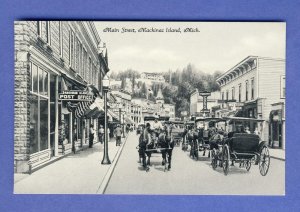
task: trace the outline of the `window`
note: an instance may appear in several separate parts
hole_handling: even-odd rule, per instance
[[[63,34],[62,23],[63,22],[59,21],[59,40],[60,52],[60,56],[63,57]]]
[[[251,81],[251,98],[253,101],[254,97],[254,78],[252,78]]]
[[[69,64],[72,68],[73,62],[73,47],[74,49],[73,44],[73,32],[71,31],[69,31]]]
[[[226,99],[228,102],[229,96],[229,91],[227,89],[226,94]]]
[[[245,85],[245,100],[248,101],[248,80],[246,80]]]
[[[48,73],[33,63],[31,63],[31,83],[32,85],[31,90],[32,92],[30,96],[30,154],[32,154],[49,148],[48,138],[49,134],[49,121],[48,123],[49,115],[48,111],[49,107],[49,92],[48,94],[49,80]]]
[[[48,21],[37,21],[37,31],[38,37],[39,37],[50,45],[51,44],[50,40],[51,42],[50,35],[50,22]]]
[[[239,94],[238,99],[240,103],[241,101],[241,96],[242,88],[240,83],[239,85],[239,92],[238,96]]]
[[[222,92],[222,100],[224,100],[224,92]]]
[[[235,98],[235,87],[232,87],[232,100],[236,99]]]
[[[88,74],[87,81],[90,82],[91,82],[92,66],[91,68],[91,59],[89,56],[88,61],[88,68],[87,72],[88,70]]]
[[[283,75],[282,77],[281,75],[280,86],[281,87],[280,89],[281,95],[280,93],[280,98],[285,98],[286,89],[285,80],[285,75]]]

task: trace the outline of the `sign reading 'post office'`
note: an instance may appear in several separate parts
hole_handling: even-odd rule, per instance
[[[80,91],[70,90],[68,91],[64,91],[61,93],[59,93],[59,100],[66,101],[91,101],[93,97],[94,96],[87,93],[89,92],[85,91]]]

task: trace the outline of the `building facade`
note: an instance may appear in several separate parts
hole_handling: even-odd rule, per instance
[[[268,58],[253,56],[249,56],[219,77],[217,81],[221,88],[221,100],[224,102],[230,102],[230,101],[239,103],[242,108],[240,112],[243,117],[257,118],[265,120],[263,125],[253,123],[249,123],[250,130],[253,131],[258,127],[261,132],[261,138],[264,140],[269,141],[270,146],[275,146],[279,148],[284,148],[285,144],[284,126],[285,124],[284,112],[285,98],[285,60],[281,59]],[[279,120],[280,124],[276,123],[271,130],[271,122],[276,122],[272,118],[275,111],[280,112]],[[275,104],[282,105],[281,109],[276,109]]]
[[[71,90],[86,90],[88,85],[92,85],[98,91],[102,92],[102,79],[108,70],[107,63],[107,57],[98,51],[100,43],[100,38],[92,22],[46,21],[17,21],[15,24],[15,113],[14,146],[15,151],[14,160],[14,166],[15,172],[23,173],[27,173],[41,165],[48,162],[52,157],[59,156],[71,152],[71,148],[79,148],[88,142],[89,125],[93,123],[97,125],[97,119],[82,117],[76,117],[65,102],[62,102],[58,97],[62,91]]]

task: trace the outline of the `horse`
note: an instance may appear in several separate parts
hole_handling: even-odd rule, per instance
[[[161,153],[162,155],[162,165],[165,165],[165,169],[171,170],[172,151],[174,147],[174,143],[171,136],[172,128],[170,125],[168,125],[164,127],[164,128],[160,133],[154,132],[151,133],[151,137],[149,137],[147,142],[144,138],[144,130],[140,137],[139,142],[139,157],[145,170],[149,172],[150,160],[152,153]]]
[[[172,139],[172,126],[170,125],[166,125],[164,128],[164,136],[159,137],[159,143],[161,147],[162,148],[163,148],[162,152],[162,156],[163,162],[162,160],[162,165],[165,165],[165,169],[171,170],[172,152],[175,145],[175,143]],[[168,163],[168,167],[167,165]]]

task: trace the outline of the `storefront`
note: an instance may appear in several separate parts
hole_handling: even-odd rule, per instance
[[[273,148],[276,148],[285,149],[285,121],[284,108],[284,104],[283,102],[279,102],[279,103],[272,104],[272,111],[270,112],[269,121],[269,146]]]
[[[59,98],[59,94],[66,90],[79,90],[81,91],[87,89],[86,85],[70,77],[46,67],[41,63],[33,59],[30,63],[30,73],[31,85],[29,98],[30,108],[30,126],[29,135],[30,145],[29,149],[30,157],[29,162],[31,170],[54,157],[70,153],[79,149],[88,144],[89,130],[90,123],[94,123],[95,129],[98,124],[95,116],[100,113],[97,113],[87,116],[86,109],[92,104],[94,100],[85,104],[84,112],[81,116],[77,116],[75,112],[79,102],[72,103],[67,101],[61,101]]]

